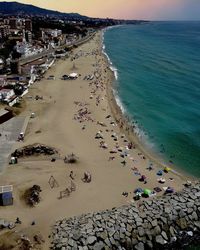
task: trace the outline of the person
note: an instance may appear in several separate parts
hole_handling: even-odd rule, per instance
[[[91,174],[88,172],[84,172],[84,176],[82,180],[85,182],[89,183],[90,181],[91,183]]]
[[[16,224],[21,224],[22,223],[19,218],[18,216],[16,219],[16,223],[15,221]]]
[[[123,165],[124,167],[126,165],[126,161],[125,160],[121,162]]]
[[[73,180],[74,180],[73,171],[70,171],[70,173],[69,177]]]

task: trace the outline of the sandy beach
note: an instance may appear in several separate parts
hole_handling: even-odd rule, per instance
[[[1,218],[14,221],[19,217],[22,222],[14,230],[27,235],[32,239],[33,235],[40,232],[45,240],[42,249],[49,249],[50,243],[51,226],[58,220],[89,212],[112,208],[133,202],[134,191],[137,187],[152,189],[159,187],[163,190],[156,195],[162,195],[164,187],[172,187],[176,190],[180,190],[187,178],[170,172],[162,175],[165,180],[164,184],[157,182],[160,177],[156,173],[164,167],[158,165],[158,161],[146,153],[134,138],[132,144],[129,139],[133,136],[130,130],[126,129],[126,125],[112,94],[113,74],[110,69],[106,58],[102,53],[102,33],[98,32],[93,39],[73,50],[68,59],[57,61],[45,75],[44,79],[32,85],[28,94],[24,97],[27,107],[25,113],[35,113],[35,118],[30,119],[24,141],[16,143],[15,148],[36,143],[41,143],[53,147],[60,153],[55,162],[51,162],[51,157],[43,156],[20,158],[17,165],[8,165],[0,176],[0,185],[13,185],[14,191],[14,206],[0,207]],[[35,184],[39,185],[42,189],[41,196],[42,200],[38,205],[32,208],[28,207],[21,198],[24,191]],[[59,199],[60,192],[71,185],[72,180],[77,189],[67,197]],[[78,162],[74,164],[66,164],[63,160],[65,156],[73,152],[78,158]],[[61,80],[62,75],[71,73],[76,71],[80,76],[75,80]],[[84,172],[89,172],[92,176],[90,184],[82,181]],[[57,182],[59,187],[51,188],[48,182],[52,175]],[[47,80],[48,75],[54,75],[56,80]],[[44,99],[34,100],[36,95],[42,96]],[[142,175],[146,176],[145,181],[139,181]],[[73,170],[73,180],[69,175]],[[31,226],[32,221],[35,221],[35,225]],[[123,191],[127,195],[122,195]]]

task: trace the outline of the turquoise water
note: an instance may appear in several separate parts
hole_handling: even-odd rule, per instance
[[[139,129],[139,135],[144,144],[161,157],[164,162],[170,162],[179,168],[186,171],[190,174],[200,177],[200,22],[151,22],[146,24],[121,26],[109,29],[105,32],[104,37],[105,50],[111,60],[113,69],[116,68],[117,77],[116,86],[117,92],[123,107],[135,123]]]

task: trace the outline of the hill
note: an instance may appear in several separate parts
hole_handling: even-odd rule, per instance
[[[38,15],[42,15],[42,16],[46,15],[54,17],[60,17],[70,19],[88,19],[88,17],[80,15],[81,14],[75,13],[64,13],[52,10],[50,10],[38,7],[28,4],[24,4],[16,2],[0,2],[0,14],[5,15],[33,15],[31,16]]]

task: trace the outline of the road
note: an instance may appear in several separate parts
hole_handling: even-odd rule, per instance
[[[23,65],[33,61],[47,56],[53,53],[57,50],[59,49],[70,48],[75,45],[78,46],[86,42],[91,39],[94,35],[96,33],[91,33],[93,34],[89,34],[85,37],[73,42],[71,45],[62,45],[54,49],[52,48],[44,51],[38,54],[25,58],[20,59],[19,61],[20,65]]]

